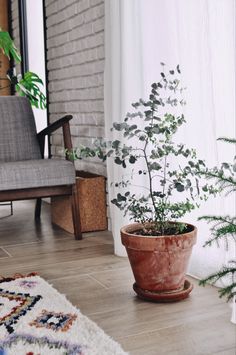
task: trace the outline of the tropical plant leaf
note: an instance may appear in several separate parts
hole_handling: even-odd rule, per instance
[[[2,50],[3,54],[7,56],[10,59],[11,56],[17,63],[21,62],[21,57],[13,41],[8,32],[4,31],[1,30],[1,27],[0,30],[0,47]]]
[[[41,79],[40,79],[38,75],[32,72],[26,72],[23,78],[21,80],[20,79],[16,85],[16,89],[20,96],[24,96],[28,97],[31,103],[31,105],[37,108],[45,109],[47,107],[46,98],[45,96],[38,85],[39,84],[43,85],[43,83]]]

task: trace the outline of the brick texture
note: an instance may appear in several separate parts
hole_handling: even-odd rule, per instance
[[[13,33],[12,33],[15,45],[20,53],[20,37],[19,20],[18,1],[19,0],[11,0],[12,21],[12,29]],[[17,73],[21,73],[21,65],[17,63],[16,68]]]
[[[74,147],[83,144],[90,146],[95,138],[104,136],[104,97],[103,93],[104,53],[104,0],[46,0],[46,14],[48,61],[47,66],[49,73],[49,105],[50,121],[53,122],[57,119],[65,114],[73,114],[73,119],[71,125],[72,138]],[[84,170],[105,175],[106,171],[105,165],[96,159],[92,160],[76,161],[76,169]],[[60,130],[53,135],[51,148],[53,156],[60,156],[63,154],[62,133]]]

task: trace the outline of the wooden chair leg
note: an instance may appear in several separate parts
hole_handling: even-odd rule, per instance
[[[37,198],[35,208],[35,220],[39,220],[41,215],[41,208],[42,200],[41,198]]]
[[[79,207],[78,202],[77,189],[75,184],[72,189],[72,214],[74,230],[75,239],[77,240],[81,240],[82,238],[81,225]]]

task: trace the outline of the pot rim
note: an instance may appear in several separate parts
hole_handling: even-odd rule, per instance
[[[132,230],[134,227],[134,231],[139,229],[140,225],[141,226],[143,225],[140,223],[131,223],[124,226],[120,229],[120,233],[123,234],[124,234],[128,237],[147,238],[153,239],[156,238],[160,239],[169,238],[178,238],[184,235],[192,234],[197,232],[197,227],[194,225],[189,223],[181,222],[177,222],[169,221],[169,223],[183,223],[193,228],[191,231],[184,233],[178,234],[162,235],[158,236],[154,236],[148,235],[149,236],[139,235],[134,234],[130,231],[127,231],[127,229]]]

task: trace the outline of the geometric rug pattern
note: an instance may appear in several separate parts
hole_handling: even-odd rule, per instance
[[[110,337],[92,321],[82,314],[79,309],[75,308],[67,299],[44,280],[35,274],[31,274],[26,276],[18,275],[11,278],[4,278],[0,279],[0,350],[4,350],[9,355],[24,355],[28,354],[53,355],[122,355],[128,354],[122,350],[121,346]]]
[[[9,333],[14,333],[14,327],[17,323],[21,316],[24,316],[36,303],[41,297],[40,295],[36,296],[30,296],[30,294],[16,293],[7,291],[3,289],[0,289],[0,312],[1,316],[0,321],[0,326],[4,325]]]

